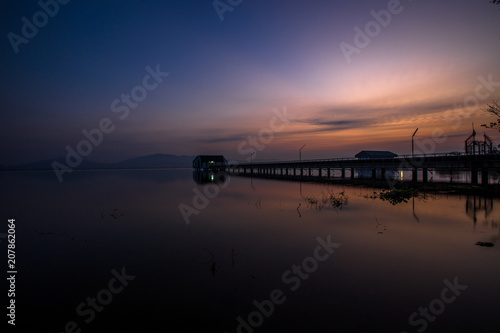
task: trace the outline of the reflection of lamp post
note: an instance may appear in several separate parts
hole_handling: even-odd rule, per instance
[[[414,137],[418,130],[418,127],[413,134],[412,137],[412,159],[414,156]]]
[[[301,162],[301,150],[307,145],[304,144],[299,150],[299,162]]]
[[[304,144],[299,150],[299,163],[301,163],[301,151],[306,145]],[[301,164],[300,166],[300,175],[302,178],[303,174],[303,170]],[[302,194],[302,188],[301,184],[302,186],[301,180],[300,183],[300,194]],[[295,168],[294,170],[294,176],[295,174]],[[299,213],[300,215],[300,212]]]

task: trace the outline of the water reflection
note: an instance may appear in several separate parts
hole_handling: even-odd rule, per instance
[[[198,184],[206,184],[211,183],[224,184],[226,181],[228,177],[227,173],[223,171],[201,170],[194,170],[193,173],[193,180]]]
[[[0,195],[5,202],[0,208],[0,219],[15,217],[19,222],[19,246],[16,250],[23,265],[18,297],[26,325],[38,331],[62,331],[66,322],[73,319],[87,332],[148,331],[168,321],[171,326],[181,325],[184,331],[237,332],[237,316],[246,316],[254,310],[253,301],[263,302],[275,288],[289,291],[281,279],[284,273],[313,254],[317,238],[332,235],[332,242],[342,244],[331,258],[321,263],[316,273],[301,281],[300,290],[286,293],[287,303],[275,307],[274,312],[256,332],[416,332],[408,323],[409,315],[440,295],[443,280],[456,277],[470,287],[458,301],[446,308],[446,314],[430,324],[425,333],[467,330],[477,332],[499,327],[495,316],[499,309],[497,297],[500,293],[499,199],[481,197],[438,194],[425,200],[417,196],[397,204],[367,197],[382,189],[358,186],[291,182],[193,172],[189,170],[118,172],[81,172],[62,184],[40,175],[20,174],[0,177]],[[75,314],[76,307],[88,297],[95,297],[109,279],[109,270],[123,267],[137,277],[90,326]],[[196,208],[206,187],[219,189],[192,218],[187,226],[178,208],[181,203]],[[492,243],[496,246],[475,246],[477,242]],[[214,182],[223,182],[224,186],[210,185]]]
[[[493,210],[493,202],[494,202],[493,198],[486,198],[474,196],[467,196],[465,206],[465,210],[467,215],[473,219],[474,223],[478,222],[477,221],[477,213],[484,211],[484,215],[485,219],[488,218]]]

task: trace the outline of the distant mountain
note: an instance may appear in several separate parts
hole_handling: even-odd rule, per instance
[[[76,167],[69,167],[74,170],[83,169],[115,169],[164,168],[191,168],[194,157],[184,155],[180,156],[167,154],[155,154],[152,155],[137,157],[118,162],[119,163],[101,163],[88,160],[82,160],[80,164]],[[0,165],[0,170],[53,170],[52,164],[54,161],[67,166],[65,158],[59,158],[11,166]]]
[[[165,154],[156,154],[152,155],[144,156],[128,159],[115,164],[114,165],[115,168],[180,168],[187,168],[192,167],[192,162],[195,157],[182,155],[182,156],[173,155]]]

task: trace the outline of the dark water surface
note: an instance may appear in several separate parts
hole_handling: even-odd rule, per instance
[[[198,177],[195,183],[192,170],[118,171],[74,172],[60,185],[52,173],[0,173],[2,203],[0,212],[3,223],[0,233],[7,233],[7,218],[16,218],[16,328],[40,332],[165,332],[173,331],[196,332],[500,332],[500,200],[478,197],[435,195],[395,204],[369,197],[378,189],[349,186],[338,186],[231,177],[219,184],[207,182],[211,178]],[[476,246],[476,242],[491,242],[493,247]],[[6,253],[6,238],[1,238],[0,248]],[[4,280],[3,290],[9,289]]]

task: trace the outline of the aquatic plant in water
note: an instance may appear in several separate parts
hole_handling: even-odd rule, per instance
[[[419,193],[416,189],[412,188],[399,188],[388,191],[383,189],[381,192],[375,192],[371,195],[365,195],[364,198],[379,199],[383,201],[387,201],[393,205],[395,205],[404,202],[408,202],[412,198],[427,199],[427,195],[423,193]]]
[[[321,199],[314,197],[316,196],[305,197],[306,205],[310,208],[314,208],[320,210],[324,208],[331,208],[335,209],[340,208],[341,210],[343,206],[348,204],[348,197],[345,192],[341,192],[337,194],[331,189],[327,189],[326,192],[324,191],[321,192]]]

